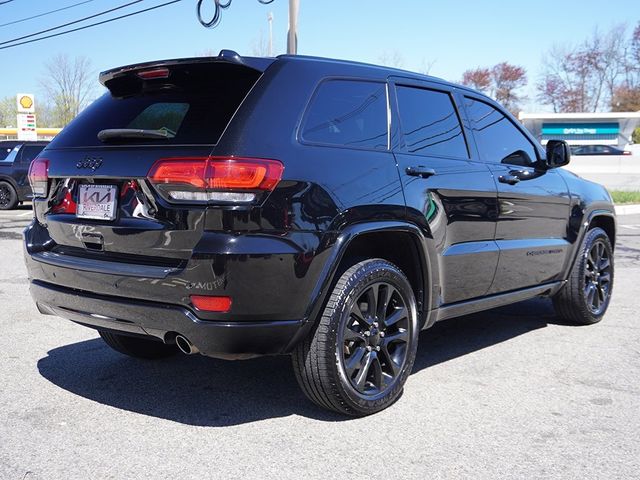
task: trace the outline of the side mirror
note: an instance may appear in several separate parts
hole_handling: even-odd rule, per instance
[[[571,152],[569,145],[564,140],[549,140],[546,145],[546,159],[542,162],[544,169],[552,169],[566,165],[570,162]]]

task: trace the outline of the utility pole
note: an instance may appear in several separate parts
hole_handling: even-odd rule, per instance
[[[299,0],[289,0],[289,28],[287,40],[287,54],[293,55],[297,54],[297,22],[299,6]]]
[[[269,30],[268,51],[268,56],[271,57],[273,56],[273,32],[272,27],[273,17],[273,13],[269,11],[267,18],[269,25]]]

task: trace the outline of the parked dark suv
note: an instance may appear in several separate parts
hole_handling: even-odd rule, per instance
[[[505,109],[478,92],[430,77],[370,65],[308,57],[246,58],[225,50],[218,57],[161,61],[119,68],[102,73],[99,80],[110,91],[79,115],[31,165],[35,218],[24,234],[32,295],[42,313],[57,315],[96,329],[109,346],[128,355],[155,359],[180,351],[236,360],[267,354],[291,354],[295,373],[305,394],[318,405],[354,416],[380,411],[398,398],[414,362],[419,332],[440,320],[540,296],[552,297],[560,317],[579,324],[599,322],[609,305],[613,278],[614,210],[607,190],[558,167],[569,162],[570,151],[564,142],[550,140],[545,151]]]
[[[7,210],[15,208],[18,204],[31,198],[32,194],[27,175],[31,161],[42,151],[48,142],[35,142],[25,141],[9,140],[7,141],[0,141],[0,210]]]

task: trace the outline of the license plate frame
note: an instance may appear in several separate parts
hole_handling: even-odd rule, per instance
[[[110,221],[115,220],[117,215],[117,195],[118,189],[116,185],[108,184],[80,184],[76,214],[76,218]]]

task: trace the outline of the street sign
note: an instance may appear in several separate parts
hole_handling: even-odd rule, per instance
[[[18,93],[16,97],[17,105],[17,113],[35,113],[35,106],[34,95],[32,94]]]
[[[17,113],[17,136],[18,140],[33,141],[37,140],[36,123],[36,115],[32,113]]]

